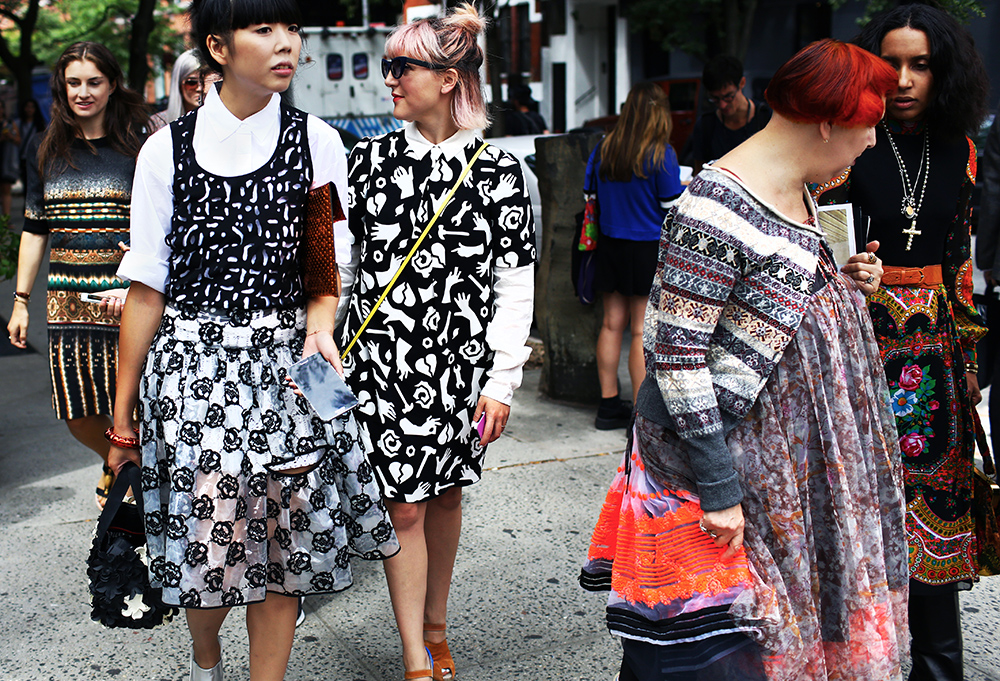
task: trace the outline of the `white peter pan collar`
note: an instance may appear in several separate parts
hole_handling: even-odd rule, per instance
[[[223,143],[236,132],[247,131],[259,140],[275,139],[280,123],[280,95],[276,93],[272,95],[266,106],[261,110],[242,120],[233,114],[222,101],[216,87],[210,87],[202,109],[204,116],[199,115],[199,123],[206,120],[212,128],[214,133],[213,137]]]
[[[460,158],[465,161],[464,150],[478,138],[477,130],[460,130],[450,137],[438,144],[433,144],[423,137],[414,122],[407,122],[404,126],[404,134],[407,145],[407,155],[417,160],[421,159],[430,152],[434,160],[442,156],[449,159]]]

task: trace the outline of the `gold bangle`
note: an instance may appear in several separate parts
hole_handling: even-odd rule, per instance
[[[978,363],[972,362],[967,362],[965,366],[966,373],[978,373],[979,369]]]
[[[13,295],[14,299],[14,302],[21,302],[27,305],[30,301],[30,293],[19,292],[15,291]]]

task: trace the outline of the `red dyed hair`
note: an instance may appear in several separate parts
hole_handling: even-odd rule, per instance
[[[778,69],[765,92],[767,102],[775,112],[788,119],[802,123],[817,123],[828,121],[843,127],[873,127],[883,116],[885,98],[897,88],[898,78],[895,70],[879,57],[854,45],[830,39],[822,39],[804,48]]]

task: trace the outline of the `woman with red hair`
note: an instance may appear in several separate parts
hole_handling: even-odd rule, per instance
[[[855,42],[893,67],[899,75],[877,133],[879,144],[822,196],[823,202],[850,203],[873,239],[883,244],[880,253],[887,263],[884,287],[867,301],[887,376],[903,459],[910,575],[909,619],[913,665],[911,681],[964,679],[958,591],[969,589],[978,578],[977,540],[972,505],[975,440],[974,408],[981,398],[977,378],[976,343],[987,331],[972,302],[971,200],[976,174],[976,149],[967,135],[976,130],[985,115],[988,79],[970,33],[946,13],[930,6],[910,4],[875,17]]]
[[[875,241],[838,271],[816,219],[816,209],[805,185],[827,181],[874,144],[875,128],[896,78],[883,62],[853,46],[827,39],[808,46],[777,71],[765,95],[774,113],[766,128],[701,172],[670,212],[662,230],[658,267],[645,317],[644,336],[647,376],[640,389],[632,437],[597,524],[581,582],[585,588],[612,590],[607,610],[609,629],[624,640],[620,681],[699,679],[900,679],[900,643],[906,632],[906,551],[899,451],[875,338],[864,300],[878,289],[882,272]]]

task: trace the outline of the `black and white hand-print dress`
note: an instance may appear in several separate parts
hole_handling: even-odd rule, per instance
[[[339,591],[351,585],[350,555],[382,560],[399,549],[354,417],[349,413],[327,422],[319,418],[285,381],[288,367],[302,357],[306,316],[297,253],[302,232],[302,207],[313,176],[304,113],[282,105],[277,147],[269,161],[251,173],[234,177],[215,176],[197,165],[193,144],[195,122],[208,105],[173,123],[167,131],[173,141],[173,216],[166,242],[170,250],[165,310],[143,370],[139,403],[144,504],[151,583],[162,587],[164,602],[189,608],[232,606],[262,601],[268,592],[295,595]],[[147,176],[140,154],[140,182]],[[312,466],[304,473],[282,472]]]
[[[371,441],[370,458],[386,499],[413,503],[438,496],[451,487],[470,485],[480,480],[485,453],[471,419],[494,356],[486,340],[486,328],[495,315],[494,268],[515,268],[533,264],[535,257],[533,221],[529,197],[519,164],[512,155],[491,145],[482,153],[344,362],[348,380],[361,403],[355,414]],[[425,141],[412,123],[397,131],[358,143],[349,159],[349,221],[362,253],[340,346],[345,348],[482,141],[472,131],[462,131],[437,146]]]

